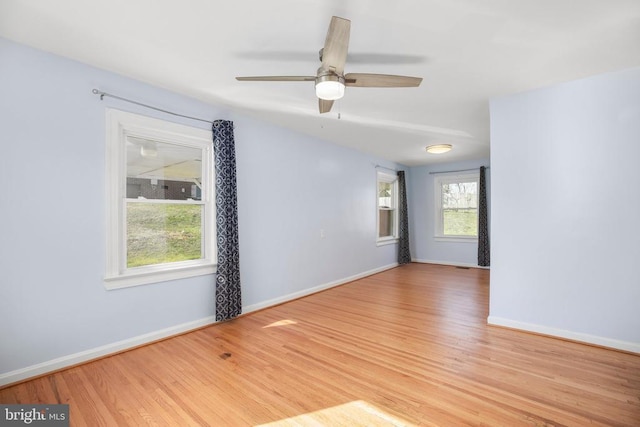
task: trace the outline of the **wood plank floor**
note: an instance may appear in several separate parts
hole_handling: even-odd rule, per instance
[[[0,390],[1,403],[70,403],[71,426],[165,425],[170,426],[302,426],[469,425],[502,426],[640,426],[640,356],[499,328],[487,327],[489,271],[422,264],[410,264],[282,305],[170,339]]]

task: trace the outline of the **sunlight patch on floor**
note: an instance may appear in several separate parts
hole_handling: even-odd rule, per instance
[[[287,319],[282,319],[284,320],[277,321],[263,327],[264,328],[275,327],[292,325],[293,324],[297,324],[297,322],[293,320]]]
[[[409,423],[389,414],[378,408],[361,400],[357,400],[344,404],[296,416],[266,424],[262,424],[255,427],[312,426],[347,426],[351,427],[366,426],[413,426],[414,424]]]

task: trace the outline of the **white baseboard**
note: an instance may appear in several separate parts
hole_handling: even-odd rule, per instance
[[[280,297],[243,307],[243,313],[248,313],[266,308],[299,298],[324,290],[350,282],[362,278],[393,268],[397,267],[399,263],[394,263],[382,267],[371,270],[348,277],[300,291],[288,294]]]
[[[419,263],[435,264],[453,266],[462,267],[475,268],[486,269],[490,269],[490,267],[480,266],[476,264],[445,261],[432,260],[418,259],[412,259],[412,262]]]
[[[136,347],[186,332],[215,323],[215,317],[211,316],[198,320],[181,324],[167,328],[120,341],[95,348],[58,358],[34,365],[5,373],[0,374],[0,386],[14,383],[89,361]]]
[[[486,322],[490,325],[500,326],[515,329],[576,341],[630,352],[640,354],[640,343],[629,342],[603,337],[582,333],[575,332],[546,326],[517,321],[494,316],[489,316]]]
[[[215,316],[205,318],[156,331],[80,352],[58,358],[5,373],[0,373],[0,387],[42,375],[123,351],[193,330],[216,323]],[[396,267],[399,264],[395,263],[349,277],[331,282],[273,299],[243,307],[243,313],[247,313],[279,304],[371,275]]]

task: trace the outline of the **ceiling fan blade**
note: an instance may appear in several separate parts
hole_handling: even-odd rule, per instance
[[[325,42],[322,54],[322,68],[326,70],[330,70],[340,75],[344,73],[344,68],[347,57],[350,33],[350,28],[351,20],[333,16],[330,23]]]
[[[249,76],[247,77],[236,77],[236,80],[241,81],[315,81],[317,76]]]
[[[322,115],[322,113],[326,113],[330,111],[333,105],[334,101],[332,100],[328,100],[320,99],[319,97],[319,111]]]
[[[345,75],[345,85],[352,87],[418,87],[424,79],[417,77],[378,74],[355,73],[349,73]]]

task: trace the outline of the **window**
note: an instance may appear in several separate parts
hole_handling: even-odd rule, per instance
[[[397,202],[398,189],[397,176],[380,172],[377,173],[377,223],[378,227],[377,238],[378,245],[396,242],[398,237],[398,225]]]
[[[208,131],[115,110],[108,109],[107,114],[107,257],[105,284],[110,289],[169,280],[215,272],[215,216],[211,133]]]
[[[477,240],[478,232],[478,201],[479,179],[478,173],[459,175],[443,175],[435,177],[435,207],[436,229],[435,234],[436,238],[446,240]]]

